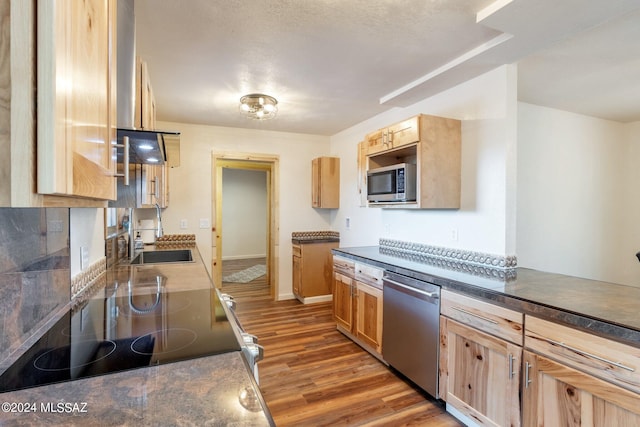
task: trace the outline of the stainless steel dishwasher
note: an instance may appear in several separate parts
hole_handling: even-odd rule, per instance
[[[431,395],[438,398],[438,377],[440,286],[391,272],[385,272],[383,279],[383,338],[382,350],[383,360]]]

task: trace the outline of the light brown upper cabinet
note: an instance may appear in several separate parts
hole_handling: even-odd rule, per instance
[[[138,183],[140,187],[138,191],[140,198],[136,207],[147,208],[155,207],[156,202],[160,208],[168,208],[169,199],[168,176],[168,168],[166,164],[162,165],[156,165],[144,164],[141,168],[141,177]]]
[[[37,192],[42,194],[61,195],[104,200],[116,199],[115,156],[116,128],[116,0],[86,0],[81,2],[73,0],[47,1],[37,1],[37,103]]]
[[[312,207],[317,208],[339,208],[340,190],[340,159],[335,157],[320,157],[312,160]]]
[[[138,200],[137,207],[147,208],[154,207],[156,203],[162,208],[168,207],[169,203],[169,186],[168,182],[169,176],[169,167],[166,162],[161,165],[156,165],[146,164],[142,165],[141,179],[139,183],[141,187],[139,190],[140,200]],[[136,61],[136,98],[135,107],[134,126],[139,129],[148,130],[156,130],[156,103],[147,63],[137,56]]]
[[[134,126],[139,129],[150,130],[154,130],[156,126],[156,106],[154,94],[149,75],[147,63],[137,56],[136,61],[136,96],[135,111]]]
[[[362,141],[358,143],[357,150],[357,164],[358,182],[359,206],[363,207],[367,207],[367,177],[366,173],[367,159],[367,148],[366,141]]]
[[[460,205],[461,181],[461,120],[421,114],[367,135],[365,142],[367,153],[367,170],[404,163],[416,164],[416,201],[397,203],[369,203],[369,206],[389,208],[450,209],[458,209]]]
[[[371,133],[366,136],[366,140],[367,150],[369,155],[415,143],[420,140],[420,116],[416,116]]]

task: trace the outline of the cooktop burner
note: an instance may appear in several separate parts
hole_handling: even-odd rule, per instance
[[[174,362],[240,350],[239,344],[215,290],[210,289],[170,292],[163,292],[161,288],[135,288],[121,289],[107,297],[91,299],[65,315],[9,368],[0,377],[0,392],[4,392],[99,375],[125,370]]]

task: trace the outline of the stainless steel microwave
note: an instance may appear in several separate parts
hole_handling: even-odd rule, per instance
[[[410,202],[416,200],[416,164],[403,163],[379,168],[371,169],[367,171],[367,200],[373,203],[388,202]]]

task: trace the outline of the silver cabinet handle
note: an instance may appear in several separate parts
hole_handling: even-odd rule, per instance
[[[409,286],[403,284],[385,277],[384,279],[383,277],[383,283],[387,282],[402,288],[425,296],[431,298],[439,298],[439,291],[430,292],[424,291],[420,289]]]
[[[509,365],[509,379],[513,379],[514,375],[514,370],[513,372],[515,358],[514,358],[512,354],[510,354],[508,355]]]
[[[129,170],[130,159],[129,156],[129,146],[130,144],[128,136],[123,136],[123,144],[114,144],[115,147],[119,148],[123,148],[123,156],[124,164],[123,166],[124,170],[122,174],[115,174],[114,177],[124,177],[124,185],[129,186],[130,179]]]
[[[458,307],[454,306],[451,307],[451,308],[462,313],[482,320],[493,324],[498,324],[498,322],[494,320],[474,313]]]
[[[153,185],[153,189],[152,196],[155,197],[156,201],[158,201],[159,192],[158,179],[157,174],[152,181]]]
[[[618,362],[615,362],[599,356],[584,351],[560,342],[554,340],[548,339],[544,339],[547,341],[555,345],[562,347],[571,351],[582,355],[588,357],[598,360],[605,363],[610,364],[619,368],[626,370],[630,372],[635,372],[635,369],[622,364]]]
[[[529,372],[531,365],[530,366],[529,362],[525,362],[525,388],[528,388],[529,384],[533,383],[532,382],[531,378],[530,380]]]

